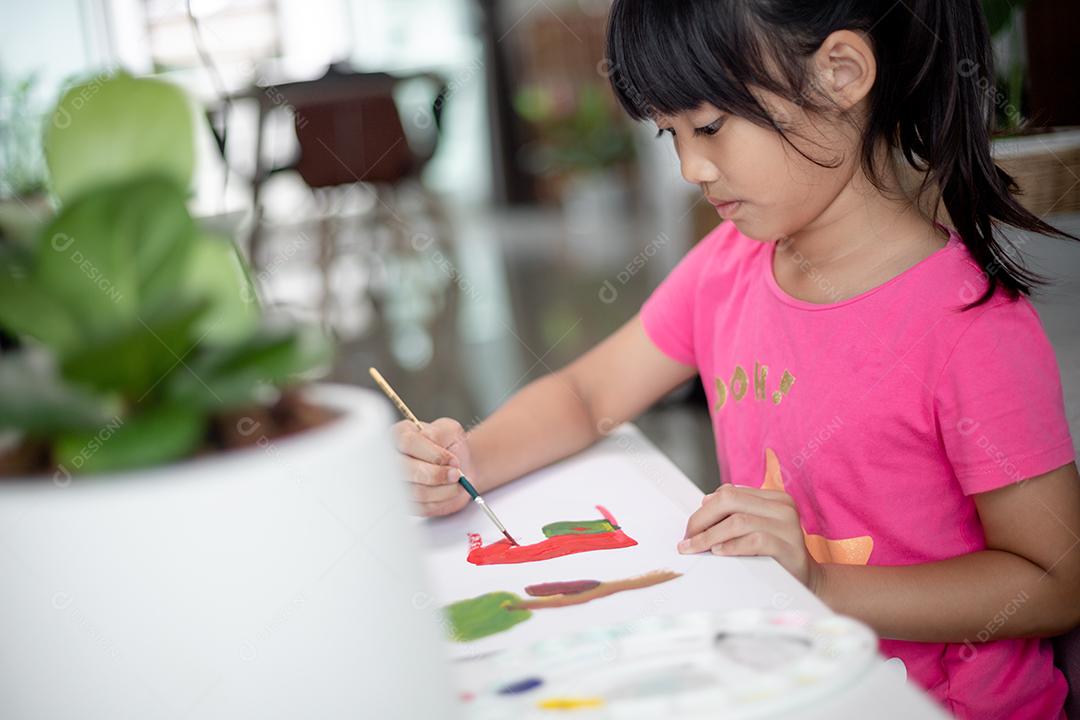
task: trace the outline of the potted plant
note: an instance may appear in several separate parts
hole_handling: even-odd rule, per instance
[[[631,128],[618,115],[606,89],[597,83],[589,82],[576,88],[566,85],[536,85],[525,87],[515,95],[514,105],[518,114],[528,122],[537,137],[531,146],[529,161],[534,170],[549,186],[545,192],[556,197],[563,211],[571,254],[588,266],[607,271],[633,253],[618,242],[627,235],[614,225],[629,212],[630,169],[636,153]]]
[[[96,77],[65,92],[49,120],[43,142],[56,212],[36,229],[5,230],[0,243],[0,571],[4,587],[0,624],[4,645],[0,695],[10,717],[346,717],[371,707],[392,708],[409,716],[438,713],[442,674],[428,650],[436,641],[435,625],[417,622],[412,599],[423,590],[411,535],[392,531],[406,511],[385,403],[370,391],[306,382],[329,364],[330,347],[318,332],[265,316],[232,240],[207,233],[185,208],[194,162],[195,109],[185,94],[172,84],[120,74]],[[406,686],[418,663],[435,688],[430,697],[408,692]]]

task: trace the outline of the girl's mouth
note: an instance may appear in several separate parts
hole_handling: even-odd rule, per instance
[[[743,202],[739,200],[719,200],[709,197],[708,200],[715,208],[718,214],[724,217],[728,217],[738,209]]]

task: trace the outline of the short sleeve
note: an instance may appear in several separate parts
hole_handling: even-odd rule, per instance
[[[944,367],[935,391],[935,408],[945,450],[964,493],[968,495],[992,490],[1060,468],[1074,459],[1075,454],[1066,418],[1060,375],[1054,352],[1034,307],[1024,298],[970,311],[982,313],[963,331]]]
[[[694,338],[695,299],[698,294],[699,283],[709,259],[718,234],[723,229],[722,225],[695,245],[680,261],[643,304],[640,314],[641,321],[646,333],[655,346],[672,359],[689,366],[697,366]]]

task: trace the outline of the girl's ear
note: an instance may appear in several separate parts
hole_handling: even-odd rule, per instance
[[[829,35],[815,54],[813,59],[817,69],[817,89],[842,110],[848,110],[857,105],[869,94],[876,77],[876,59],[871,46],[863,35],[849,30],[838,30]]]

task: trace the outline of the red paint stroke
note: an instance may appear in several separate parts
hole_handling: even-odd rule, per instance
[[[529,596],[538,597],[544,597],[554,595],[573,595],[582,593],[595,588],[600,585],[600,581],[596,580],[576,580],[574,581],[561,581],[542,583],[526,586],[525,591]]]
[[[633,546],[638,543],[622,531],[615,519],[604,507],[597,505],[597,509],[601,514],[615,529],[611,531],[595,533],[557,535],[531,545],[512,545],[506,538],[484,547],[480,535],[473,533],[468,533],[470,550],[466,559],[474,565],[509,564],[540,561],[567,555],[597,550],[614,549]]]

